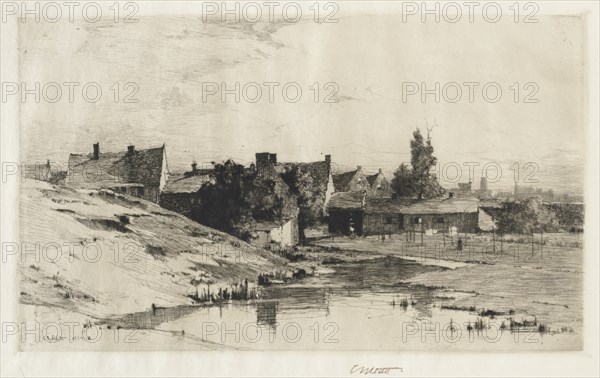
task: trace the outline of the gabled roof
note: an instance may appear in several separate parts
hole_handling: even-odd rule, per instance
[[[117,163],[127,172],[128,182],[133,182],[142,183],[146,185],[159,186],[162,172],[164,151],[164,146],[158,148],[135,151],[133,155],[127,155]]]
[[[352,179],[356,174],[357,170],[347,172],[333,175],[333,181],[336,192],[346,192],[350,183]]]
[[[68,167],[72,178],[77,182],[91,183],[100,182],[111,182],[138,183],[150,186],[159,186],[162,174],[164,151],[164,145],[158,148],[135,150],[131,155],[127,151],[100,153],[97,159],[93,159],[93,154],[70,154]]]
[[[376,173],[376,174],[366,176],[368,182],[371,187],[375,182],[380,173]]]

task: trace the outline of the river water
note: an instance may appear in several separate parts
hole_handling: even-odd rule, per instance
[[[442,305],[452,298],[465,298],[477,294],[452,291],[446,289],[407,285],[404,280],[421,273],[445,269],[444,267],[422,265],[417,262],[391,257],[386,257],[330,265],[316,275],[288,284],[274,285],[265,287],[259,300],[229,303],[218,306],[177,307],[129,315],[124,321],[135,326],[171,332],[175,336],[213,344],[219,344],[231,349],[268,350],[475,350],[549,350],[576,349],[581,341],[579,335],[566,333],[539,333],[536,327],[517,331],[501,327],[502,322],[509,324],[509,316],[481,317],[473,311],[442,309]],[[481,319],[485,326],[480,330],[473,325]]]

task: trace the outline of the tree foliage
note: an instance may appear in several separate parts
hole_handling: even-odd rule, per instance
[[[394,172],[394,177],[392,180],[391,185],[396,194],[401,197],[417,197],[418,199],[433,198],[438,197],[444,194],[444,190],[439,183],[435,174],[431,174],[431,169],[436,165],[437,159],[433,154],[434,150],[429,136],[425,140],[418,128],[413,133],[413,138],[410,142],[411,154],[411,166],[410,168],[403,164]]]
[[[501,208],[496,208],[484,209],[493,217],[495,224],[498,234],[523,233],[554,232],[559,230],[560,226],[555,212],[550,208],[544,205],[540,197],[533,197],[520,202],[504,202]]]
[[[270,177],[264,177],[253,171],[246,171],[242,165],[230,161],[223,164],[215,164],[215,185],[207,185],[201,188],[201,201],[195,206],[190,218],[206,225],[248,240],[255,223],[276,221],[296,215],[296,199],[287,186],[278,176]]]
[[[298,218],[299,232],[300,240],[305,241],[304,229],[308,228],[318,223],[323,218],[324,199],[321,193],[325,191],[327,183],[318,178],[323,174],[327,175],[329,172],[316,172],[319,168],[330,169],[327,167],[311,167],[307,165],[301,165],[296,164],[289,166],[282,176],[283,179],[291,189],[292,193],[296,196],[299,210]]]

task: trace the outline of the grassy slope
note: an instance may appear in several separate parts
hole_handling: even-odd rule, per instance
[[[190,282],[194,279],[211,280],[214,288],[247,280],[254,282],[259,273],[281,269],[284,261],[268,252],[249,245],[229,235],[201,225],[149,202],[136,198],[115,194],[109,191],[86,191],[51,185],[43,182],[27,182],[22,188],[20,203],[20,238],[30,251],[38,243],[37,253],[23,254],[19,260],[20,300],[25,304],[52,306],[97,318],[149,309],[153,303],[159,306],[173,306],[192,302],[185,295],[196,291]],[[58,244],[62,254],[56,260]]]

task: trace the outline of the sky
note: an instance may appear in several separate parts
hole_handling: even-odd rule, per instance
[[[495,177],[495,167],[500,166],[503,175],[490,188],[509,191],[514,186],[514,162],[520,165],[519,183],[531,171],[534,181],[523,185],[576,193],[583,193],[586,117],[585,18],[577,16],[540,16],[537,24],[513,23],[508,16],[498,23],[475,22],[439,23],[402,22],[399,14],[374,10],[368,13],[342,8],[336,15],[337,23],[316,23],[308,17],[296,23],[264,20],[254,24],[202,20],[201,14],[141,16],[136,24],[115,23],[107,19],[94,24],[83,22],[31,23],[19,24],[20,80],[30,87],[36,82],[79,82],[72,104],[66,99],[68,87],[61,85],[64,94],[57,103],[26,101],[20,106],[20,154],[26,162],[46,161],[66,162],[69,153],[92,152],[92,144],[99,141],[101,151],[121,151],[131,144],[141,149],[166,144],[169,168],[174,171],[188,169],[193,160],[201,165],[230,158],[248,165],[256,152],[277,152],[279,161],[316,161],[331,153],[335,171],[341,172],[360,165],[369,173],[381,168],[389,178],[400,163],[410,161],[409,139],[417,126],[426,134],[428,126],[441,171],[446,167],[442,184],[446,187],[456,186],[456,165],[462,167],[460,182],[469,181],[468,162],[476,162],[473,180],[477,188],[484,164],[492,163],[487,176]],[[429,90],[436,84],[458,83],[463,93],[459,101],[454,103],[442,98],[438,104],[430,94],[422,101],[419,94],[403,97],[403,83],[424,83]],[[256,103],[228,95],[223,103],[219,93],[205,98],[208,83],[224,83],[227,89],[246,86],[249,100],[253,99],[256,82],[264,93]],[[102,88],[102,97],[96,104],[83,101],[81,86],[92,81]],[[502,97],[494,103],[485,100],[480,89],[487,83],[496,83],[502,90]],[[298,102],[286,102],[281,89],[287,83],[295,83],[287,92],[293,98],[297,86],[303,91]],[[479,82],[471,104],[465,82]],[[135,88],[137,103],[124,103],[124,97]],[[279,83],[270,102],[266,82]],[[515,103],[511,86],[519,82],[519,101]],[[525,96],[535,90],[536,103],[524,103]],[[120,88],[118,102],[114,102],[113,82]],[[331,93],[336,103],[325,102],[323,98]],[[448,97],[454,97],[453,88],[449,88]],[[313,97],[318,86],[319,100]]]

